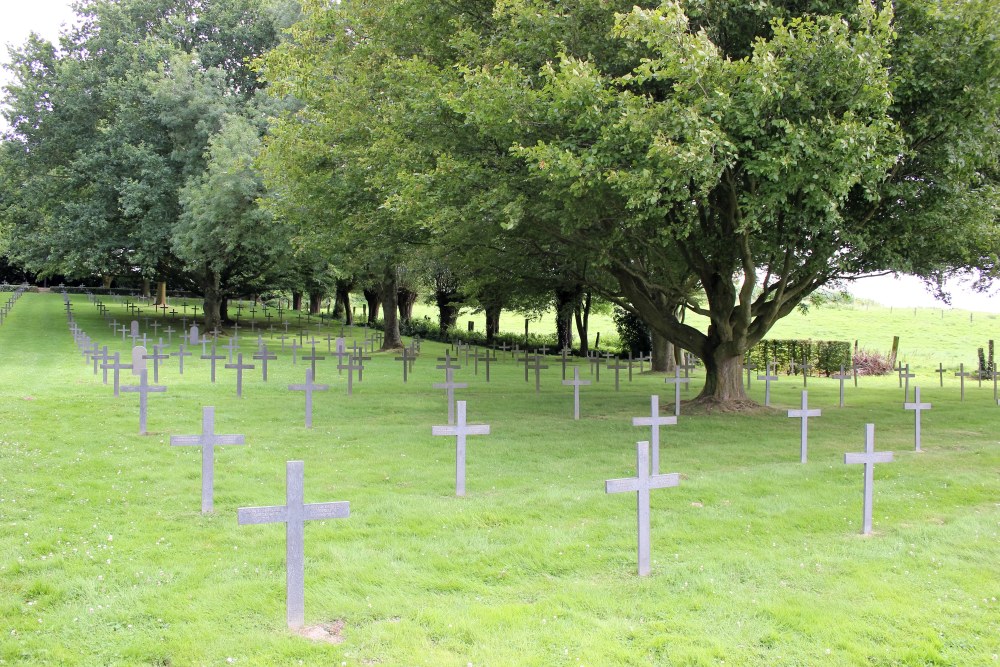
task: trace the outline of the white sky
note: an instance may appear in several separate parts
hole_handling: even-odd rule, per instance
[[[32,31],[51,41],[56,41],[62,28],[73,23],[75,15],[71,7],[71,0],[0,0],[0,63],[9,63],[8,45],[21,46]],[[936,301],[927,291],[919,280],[911,276],[903,276],[898,279],[889,276],[864,279],[853,283],[847,287],[855,295],[888,305],[903,307],[945,307],[943,303]],[[1000,299],[995,290],[988,294],[976,294],[956,282],[949,285],[953,294],[952,307],[977,311],[1000,312]],[[6,72],[0,70],[0,85],[4,85],[8,80]],[[0,128],[4,124],[0,118]]]

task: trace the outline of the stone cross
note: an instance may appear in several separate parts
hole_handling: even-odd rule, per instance
[[[756,379],[765,381],[765,406],[770,406],[770,383],[773,381],[778,381],[778,376],[772,371],[772,363],[768,362],[766,366],[766,370],[764,375],[758,375]]]
[[[304,521],[311,520],[345,518],[349,517],[349,501],[304,504],[304,465],[302,461],[287,461],[286,466],[286,504],[281,506],[238,508],[238,525],[273,523],[286,523],[286,620],[290,629],[304,626]]]
[[[790,418],[801,418],[800,462],[804,464],[807,460],[808,420],[809,417],[816,417],[821,416],[821,410],[817,409],[808,409],[808,403],[807,390],[803,390],[801,397],[801,408],[798,410],[788,410],[786,415]]]
[[[343,364],[343,359],[350,356],[346,349],[345,339],[339,336],[336,340],[334,355],[337,357],[338,374],[342,374]]]
[[[568,347],[563,347],[560,351],[562,371],[562,380],[565,381],[566,379],[566,370],[568,358],[568,355],[572,353],[572,349]]]
[[[237,364],[226,364],[225,369],[235,369],[237,372],[237,396],[242,398],[243,370],[251,370],[255,368],[255,366],[251,364],[243,364],[243,355],[241,352],[237,354]]]
[[[184,362],[184,358],[188,356],[192,356],[191,353],[186,351],[184,344],[180,344],[177,352],[172,353],[171,352],[172,356],[177,356],[179,360],[179,374],[183,375]]]
[[[613,366],[609,364],[606,366],[607,370],[613,370],[615,375],[615,390],[616,392],[620,390],[620,371],[630,367],[623,365],[617,357],[615,357],[615,365]]]
[[[241,445],[245,444],[243,435],[218,435],[214,433],[214,406],[203,406],[202,434],[187,436],[171,436],[170,441],[171,446],[202,446],[202,484],[201,509],[202,513],[207,514],[213,512],[214,464],[214,446],[219,445]]]
[[[759,369],[756,365],[749,361],[744,362],[744,368],[746,372],[747,379],[746,380],[746,385],[748,392],[751,386],[751,371]]]
[[[845,395],[844,390],[844,386],[845,380],[850,379],[850,375],[845,373],[845,366],[841,363],[840,372],[838,375],[831,376],[835,379],[839,380],[840,389],[839,398],[839,407],[844,407],[844,399]]]
[[[909,365],[907,362],[904,369],[901,373],[901,378],[904,382],[904,401],[908,400],[909,394],[909,380],[915,377],[915,374],[911,373],[910,374]]]
[[[595,355],[589,358],[591,374],[595,376],[595,382],[599,382],[600,378],[601,360],[599,356],[595,354]]]
[[[285,350],[285,341],[289,338],[287,335],[283,334],[277,337],[277,338],[281,343],[281,351],[284,352]]]
[[[432,427],[432,435],[439,436],[456,436],[456,496],[465,496],[466,441],[466,436],[471,435],[485,435],[490,433],[490,425],[470,425],[466,423],[466,401],[457,401],[457,422],[453,425]]]
[[[677,416],[661,416],[659,408],[659,395],[651,395],[651,413],[649,417],[633,417],[632,422],[632,426],[651,426],[652,432],[652,455],[651,470],[654,475],[659,473],[659,444],[660,426],[665,425],[677,425]]]
[[[538,355],[534,355],[531,357],[532,361],[532,365],[531,367],[534,371],[536,379],[536,394],[540,392],[540,371],[544,369],[548,369],[548,365],[541,365],[542,357]]]
[[[902,388],[903,386],[903,372],[904,368],[902,363],[903,362],[899,361],[896,368],[893,370],[896,370],[898,375],[899,381],[899,387]]]
[[[675,376],[672,378],[665,378],[664,382],[668,384],[674,384],[674,416],[680,416],[680,398],[681,384],[687,384],[691,381],[688,377],[682,378],[680,376],[680,365],[675,366]]]
[[[216,361],[225,359],[225,355],[217,354],[215,345],[213,342],[212,353],[210,354],[204,354],[199,358],[210,360],[211,364],[211,382],[216,383]]]
[[[170,359],[170,354],[162,353],[162,346],[158,345],[153,345],[153,354],[147,354],[143,355],[143,360],[152,360],[153,364],[153,379],[154,383],[158,382],[158,375],[159,361],[161,360]]]
[[[120,364],[120,354],[116,351],[113,356],[114,363],[105,363],[102,367],[106,370],[113,370],[114,392],[114,397],[119,397],[120,377],[120,371],[126,369],[131,369],[131,364]]]
[[[277,355],[273,354],[269,354],[266,345],[262,345],[257,353],[253,354],[253,359],[261,361],[262,371],[262,378],[265,383],[267,380],[267,371],[268,361],[277,360]]]
[[[233,359],[233,354],[235,350],[239,349],[239,343],[233,337],[229,337],[226,345],[220,347],[228,351],[228,358],[227,363],[232,363]]]
[[[307,356],[303,355],[303,361],[309,361],[312,372],[315,379],[316,375],[316,361],[325,360],[325,357],[317,355],[315,341],[313,341],[311,348],[311,355]]]
[[[168,335],[168,345],[172,345],[172,334],[176,332],[176,331],[177,330],[170,326],[166,326],[164,330]]]
[[[454,393],[455,389],[463,389],[468,387],[468,383],[456,383],[453,379],[453,369],[449,368],[446,371],[446,382],[433,384],[432,387],[436,389],[446,389],[448,406],[448,424],[455,424],[455,402]]]
[[[939,369],[935,371],[939,374],[939,386],[943,388],[943,376],[947,371],[943,368],[943,364],[939,361]]]
[[[964,382],[966,377],[970,377],[972,374],[964,371],[964,363],[960,363],[960,372],[956,373],[955,372],[955,376],[960,377],[961,394],[961,398],[960,400],[964,401]]]
[[[140,407],[139,418],[140,416],[139,435],[147,435],[147,399],[148,393],[159,393],[166,392],[167,388],[163,386],[149,385],[147,381],[147,370],[142,370],[139,376],[139,384],[121,387],[121,391],[139,393]]]
[[[289,390],[305,392],[305,428],[312,428],[312,415],[313,391],[327,391],[330,385],[324,385],[314,384],[311,370],[307,369],[305,375],[306,379],[304,384],[295,384],[287,386]]]
[[[637,445],[637,478],[612,479],[606,481],[606,493],[637,492],[638,552],[638,576],[648,576],[650,572],[650,490],[678,486],[680,481],[679,473],[661,474],[650,474],[650,442],[641,440]]]
[[[874,424],[870,423],[865,426],[865,439],[866,451],[862,453],[845,453],[844,464],[864,464],[864,493],[862,534],[866,535],[872,533],[872,506],[873,484],[873,469],[875,463],[893,462],[893,452],[874,452]]]
[[[798,366],[802,372],[803,378],[803,386],[806,387],[807,385],[808,374],[812,367],[811,367],[804,355],[802,363]]]
[[[452,360],[450,356],[450,350],[446,350],[446,354],[444,358],[438,358],[438,361],[444,361],[444,364],[435,366],[435,369],[442,370],[446,370],[446,378],[453,370],[457,370],[461,367],[457,363],[452,365]]]
[[[102,367],[107,363],[110,357],[109,348],[105,345],[93,355],[94,367],[94,373],[97,374],[98,362],[101,362]],[[107,368],[104,366],[103,373],[103,384],[108,384]]]
[[[562,385],[573,386],[574,398],[574,420],[580,420],[580,386],[589,385],[592,383],[588,380],[579,380],[579,368],[574,366],[574,376],[573,380],[563,380]]]
[[[413,359],[409,352],[408,348],[404,346],[403,352],[401,357],[395,357],[394,360],[403,362],[403,380],[405,384],[408,379],[408,371]]]
[[[348,355],[348,364],[338,364],[338,371],[348,370],[347,394],[350,396],[353,395],[353,374],[355,370],[360,372],[362,367],[360,362],[352,355]]]
[[[915,411],[915,451],[921,452],[921,411],[931,409],[932,405],[929,403],[922,403],[920,399],[920,391],[919,386],[915,386],[915,390],[914,401],[904,403],[904,409]]]
[[[292,361],[293,365],[297,365],[297,354],[299,347],[298,342],[293,338],[291,343],[289,347],[291,351],[292,357]]]

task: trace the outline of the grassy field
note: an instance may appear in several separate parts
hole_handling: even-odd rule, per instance
[[[129,394],[117,399],[85,363],[68,332],[60,296],[26,293],[0,329],[0,660],[7,665],[1000,665],[1000,447],[992,386],[967,386],[963,402],[954,376],[938,387],[937,363],[973,362],[996,322],[988,316],[857,307],[823,308],[782,321],[775,335],[849,339],[883,351],[900,334],[902,358],[916,364],[923,398],[935,406],[923,416],[923,454],[913,453],[913,422],[895,378],[863,378],[838,409],[836,381],[810,378],[810,405],[824,410],[810,425],[809,464],[798,464],[799,421],[784,416],[798,401],[802,381],[785,377],[772,387],[774,408],[738,415],[689,415],[662,431],[661,469],[682,474],[681,486],[652,493],[652,577],[636,577],[634,496],[604,494],[604,479],[635,476],[635,442],[650,432],[630,425],[631,417],[647,414],[652,392],[668,407],[673,393],[656,374],[637,375],[616,393],[609,371],[581,393],[583,420],[572,421],[572,401],[553,357],[537,395],[510,359],[494,365],[490,384],[467,368],[457,372],[471,422],[491,424],[492,434],[469,438],[466,498],[454,496],[454,438],[431,437],[431,426],[445,423],[446,405],[433,364],[445,347],[427,342],[407,385],[393,356],[375,354],[351,397],[330,359],[319,363],[318,381],[331,383],[331,391],[316,395],[312,430],[303,428],[303,397],[286,386],[303,380],[304,365],[279,350],[266,383],[252,370],[238,400],[234,372],[220,369],[217,384],[209,384],[207,362],[187,358],[183,377],[172,359],[160,373],[168,393],[150,396],[148,436],[138,436],[137,398]],[[341,643],[315,642],[285,629],[283,528],[277,525],[238,526],[237,507],[283,504],[285,460],[305,461],[305,502],[349,500],[350,519],[312,522],[306,527],[306,624],[326,626]],[[198,433],[203,405],[216,406],[216,433],[245,433],[247,444],[216,449],[215,514],[200,514],[200,451],[169,446],[169,436]],[[875,467],[875,535],[860,536],[862,470],[843,463],[843,453],[863,450],[863,427],[875,422],[877,449],[896,451],[896,461]],[[83,296],[73,298],[76,322],[93,337],[123,353],[127,349]],[[754,381],[751,394],[761,401],[764,386]],[[125,308],[108,302],[120,322]]]

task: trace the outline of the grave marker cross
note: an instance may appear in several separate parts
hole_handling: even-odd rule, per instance
[[[214,446],[219,445],[241,445],[245,444],[243,435],[219,435],[214,433],[214,406],[203,406],[202,432],[200,435],[186,436],[171,436],[170,441],[171,446],[200,446],[202,450],[202,489],[201,510],[203,514],[211,513],[213,509],[214,465]]]
[[[661,416],[659,406],[659,395],[651,395],[651,413],[649,417],[633,417],[632,422],[632,426],[651,426],[652,432],[651,445],[652,443],[652,457],[651,468],[654,475],[659,473],[659,464],[660,426],[665,425],[677,425],[677,416]]]
[[[588,380],[579,380],[579,368],[574,366],[574,376],[573,380],[563,380],[562,385],[573,386],[574,396],[574,420],[580,420],[580,386],[589,385],[592,383]]]
[[[844,407],[844,399],[845,395],[844,390],[844,384],[847,379],[850,379],[851,376],[845,373],[845,366],[841,363],[840,372],[838,375],[831,376],[835,379],[839,380],[840,387],[839,388],[839,407]]]
[[[213,342],[212,353],[210,354],[205,354],[201,355],[200,359],[207,359],[211,361],[211,382],[216,383],[216,364],[217,360],[225,359],[225,355],[217,354],[215,345]]]
[[[678,486],[680,481],[679,473],[661,474],[650,474],[650,442],[641,440],[637,445],[637,478],[612,479],[606,481],[606,493],[637,492],[638,554],[638,576],[649,576],[650,569],[650,490]]]
[[[862,534],[866,535],[872,533],[872,506],[873,484],[873,469],[875,463],[893,462],[893,452],[874,452],[874,424],[870,423],[865,426],[865,437],[866,451],[862,453],[845,453],[844,464],[864,464],[864,484],[863,523]]]
[[[921,411],[931,409],[932,405],[929,403],[922,403],[920,399],[920,390],[919,386],[915,386],[915,390],[914,401],[904,403],[904,409],[915,411],[915,451],[921,452]]]
[[[446,390],[448,407],[448,424],[455,424],[455,402],[454,393],[455,389],[463,389],[468,387],[468,383],[456,383],[453,379],[453,369],[446,369],[446,382],[433,384],[432,387],[436,389],[442,389]]]
[[[147,435],[147,398],[149,393],[159,393],[166,392],[167,388],[163,386],[149,385],[147,379],[147,370],[141,370],[139,377],[139,385],[129,385],[121,388],[122,391],[135,393],[139,393],[140,411],[139,415],[140,419],[139,431],[140,435]]]
[[[313,391],[328,391],[329,385],[321,384],[314,384],[311,370],[307,369],[306,371],[304,384],[298,384],[288,385],[289,390],[305,392],[305,428],[312,428],[312,415]]]
[[[179,360],[179,374],[183,375],[184,362],[184,358],[188,356],[192,356],[191,353],[185,350],[185,344],[180,344],[177,352],[172,353],[172,356],[177,356]]]
[[[114,359],[114,363],[106,363],[102,366],[106,371],[110,369],[114,372],[113,380],[114,384],[114,396],[119,398],[120,376],[120,370],[131,369],[131,364],[120,364],[120,354],[116,351],[112,358]]]
[[[255,365],[243,363],[243,355],[241,352],[237,354],[237,364],[226,364],[225,369],[235,369],[237,372],[237,396],[242,398],[243,370],[251,370],[255,368]]]
[[[611,365],[609,364],[606,366],[607,370],[613,370],[615,377],[615,390],[616,392],[620,390],[620,371],[630,367],[623,365],[619,359],[615,356],[615,365]]]
[[[690,378],[680,378],[680,367],[679,365],[675,367],[675,376],[672,378],[665,378],[664,382],[667,384],[674,384],[675,395],[674,406],[674,416],[680,416],[680,392],[681,384],[687,384],[690,382]]]
[[[773,381],[778,381],[778,376],[772,371],[772,363],[768,362],[766,365],[766,370],[764,375],[758,375],[756,379],[765,381],[765,406],[770,406],[770,383]]]
[[[907,362],[904,369],[900,375],[904,382],[904,401],[908,400],[909,396],[909,380],[915,377],[915,374],[911,373],[910,374],[909,365]]]
[[[466,423],[466,401],[457,401],[457,421],[454,425],[442,426],[432,426],[432,435],[439,436],[456,436],[456,496],[465,496],[466,441],[466,436],[471,435],[485,435],[490,433],[490,425],[470,425]]]
[[[170,359],[170,354],[162,353],[162,347],[158,345],[153,345],[153,354],[147,354],[143,355],[143,359],[148,360],[152,360],[153,364],[153,381],[158,383],[158,373],[159,361],[161,360]]]
[[[265,383],[267,380],[267,369],[269,360],[277,360],[277,355],[273,354],[269,354],[266,345],[261,345],[259,351],[253,355],[253,359],[261,361],[262,371],[262,378]]]
[[[807,463],[808,417],[816,417],[821,416],[821,410],[817,409],[808,409],[808,403],[807,390],[803,390],[801,397],[801,408],[798,410],[788,410],[786,415],[790,418],[801,418],[800,463]]]
[[[954,375],[960,377],[961,395],[961,399],[960,400],[964,401],[964,382],[966,377],[970,377],[972,374],[964,371],[964,363],[960,363],[960,371]]]
[[[238,508],[238,525],[245,525],[271,523],[286,523],[286,620],[290,629],[304,626],[304,521],[311,520],[345,518],[349,517],[349,501],[304,504],[304,465],[302,461],[287,461],[286,466],[286,504],[281,506]]]
[[[549,368],[548,365],[541,365],[542,357],[539,355],[532,355],[532,365],[531,367],[534,371],[536,379],[536,394],[540,392],[540,371]]]

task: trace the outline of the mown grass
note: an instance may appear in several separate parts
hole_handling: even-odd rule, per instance
[[[463,368],[470,421],[490,423],[492,434],[469,438],[467,498],[454,497],[454,440],[429,435],[445,418],[444,393],[430,388],[443,374],[432,367],[445,348],[426,342],[410,383],[402,384],[400,363],[377,353],[350,398],[330,359],[319,364],[319,380],[333,386],[315,399],[313,430],[303,428],[303,397],[286,386],[303,380],[304,364],[292,365],[287,350],[269,369],[269,383],[250,371],[242,399],[236,399],[234,371],[219,370],[217,385],[209,384],[207,362],[187,360],[183,377],[172,359],[160,377],[170,390],[150,398],[149,435],[139,437],[136,396],[115,397],[88,368],[71,340],[58,295],[26,294],[0,330],[0,561],[0,664],[161,665],[980,665],[999,664],[1000,450],[992,386],[970,387],[961,402],[955,377],[940,388],[931,369],[946,346],[965,351],[990,335],[978,322],[924,343],[925,323],[900,333],[904,352],[920,360],[922,398],[935,406],[924,415],[923,454],[912,453],[912,413],[903,412],[896,378],[863,378],[838,410],[836,381],[811,378],[809,403],[824,410],[810,425],[810,463],[798,464],[798,422],[783,415],[797,404],[802,381],[784,378],[773,386],[774,409],[736,415],[686,415],[662,433],[662,469],[682,473],[681,487],[652,492],[652,577],[635,575],[635,501],[633,495],[605,496],[604,479],[635,475],[635,440],[648,438],[648,430],[630,426],[631,417],[647,413],[654,391],[668,408],[672,393],[655,374],[638,375],[615,393],[609,372],[582,393],[583,420],[573,422],[571,397],[552,358],[539,395],[510,360],[494,366],[490,385]],[[306,529],[306,624],[343,622],[341,644],[315,643],[287,631],[284,621],[284,532],[280,526],[237,526],[237,507],[284,503],[284,461],[305,460],[306,502],[350,500],[350,519],[311,523]],[[169,436],[199,432],[202,405],[216,406],[216,433],[245,433],[247,446],[217,448],[215,514],[200,515],[200,451],[169,446]],[[843,452],[863,450],[863,424],[876,422],[877,448],[896,451],[896,462],[876,466],[875,535],[861,537],[861,469],[843,464]],[[903,321],[872,306],[850,337],[880,340]],[[788,319],[789,332],[811,319],[820,339],[847,326],[846,309],[819,309],[800,321]],[[124,353],[91,304],[74,297],[77,322],[92,335]]]

